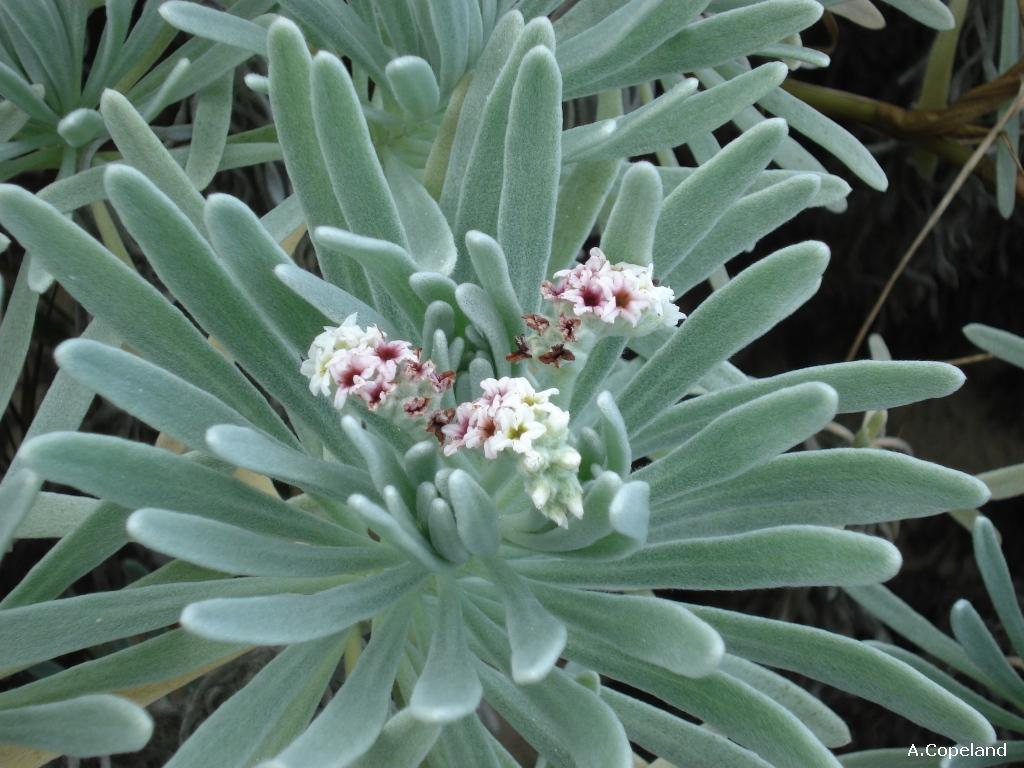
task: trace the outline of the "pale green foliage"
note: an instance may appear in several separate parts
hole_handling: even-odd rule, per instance
[[[866,698],[947,737],[984,742],[994,735],[984,716],[927,675],[860,642],[819,630],[661,599],[652,589],[708,590],[822,586],[872,589],[895,574],[902,560],[890,542],[842,527],[981,505],[989,494],[979,479],[901,455],[871,450],[789,450],[806,442],[839,412],[894,407],[954,392],[963,378],[952,366],[921,362],[855,362],[751,379],[727,361],[802,306],[816,291],[830,254],[823,243],[799,243],[766,256],[711,294],[678,329],[581,341],[574,360],[555,367],[508,358],[527,312],[543,308],[539,285],[573,260],[596,226],[612,259],[647,265],[680,296],[807,206],[839,206],[849,190],[788,136],[787,120],[876,187],[885,181],[863,146],[778,90],[785,67],[746,61],[815,22],[822,8],[812,0],[710,3],[705,0],[583,0],[552,23],[556,2],[352,2],[281,0],[278,19],[255,16],[273,5],[242,1],[235,16],[190,3],[167,2],[160,11],[209,55],[189,152],[169,151],[132,94],[104,93],[98,119],[76,116],[63,133],[103,128],[117,145],[119,160],[56,182],[37,196],[15,186],[0,186],[0,221],[95,319],[90,337],[60,346],[58,386],[71,388],[22,450],[0,490],[3,544],[24,520],[67,533],[0,606],[0,668],[19,668],[148,632],[149,638],[0,695],[0,740],[79,753],[137,748],[149,725],[136,706],[106,695],[197,674],[252,645],[288,646],[182,744],[171,766],[413,766],[516,765],[475,713],[482,698],[556,767],[631,768],[631,740],[684,765],[831,767],[850,735],[838,715],[768,667],[796,672]],[[558,528],[536,510],[514,465],[466,450],[446,457],[422,426],[352,404],[342,419],[298,372],[306,343],[353,312],[458,374],[454,390],[436,398],[442,408],[473,399],[488,376],[529,376],[571,411],[568,440],[580,456],[583,518]],[[252,54],[265,59],[268,75],[246,81],[270,94],[276,140],[267,159],[283,158],[295,193],[260,220],[241,200],[200,191],[228,157],[226,71]],[[58,597],[130,539],[173,560],[120,592]],[[74,433],[93,391],[185,446],[183,455],[119,438]],[[106,199],[174,302],[63,213]],[[109,709],[106,728],[86,735],[39,728],[40,706],[73,720],[87,694]],[[710,731],[604,687],[600,675],[642,690],[712,727]],[[690,142],[696,168],[660,167],[628,158]],[[323,278],[301,268],[279,244],[305,226]],[[44,478],[101,499],[68,523],[68,498],[36,493]],[[279,480],[296,491],[287,501],[246,483],[238,468]],[[627,112],[629,89],[662,77],[670,83],[657,98]],[[192,71],[171,63],[162,93],[181,98]],[[351,672],[323,709],[316,708],[343,654]],[[710,132],[731,120],[744,132],[719,152]],[[0,343],[16,347],[25,332],[17,317],[0,331]],[[583,117],[591,105],[573,98],[598,95],[597,122]],[[754,103],[783,118],[763,119]]]

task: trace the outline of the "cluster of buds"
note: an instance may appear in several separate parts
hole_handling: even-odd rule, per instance
[[[403,340],[391,340],[376,326],[362,327],[357,324],[356,314],[352,314],[339,326],[325,326],[324,331],[315,338],[300,369],[309,379],[309,390],[314,394],[333,396],[334,407],[341,411],[350,396],[359,398],[371,411],[400,404],[405,414],[414,417],[426,416],[433,396],[450,388],[454,379],[454,372],[439,373],[432,362],[422,360],[420,350]]]
[[[542,297],[587,323],[586,327],[597,333],[607,332],[635,336],[647,334],[663,326],[674,327],[684,316],[673,303],[673,292],[670,287],[658,285],[653,277],[653,268],[625,262],[611,264],[600,248],[593,248],[587,261],[572,268],[555,272],[555,282],[545,281],[541,287]]]
[[[487,459],[496,459],[502,454],[515,455],[528,492],[535,507],[561,527],[567,527],[569,515],[578,518],[583,514],[582,491],[577,474],[581,456],[569,443],[569,414],[550,401],[557,389],[536,391],[526,378],[500,378],[481,381],[482,395],[475,400],[463,403],[443,416],[446,423],[438,427],[445,455],[451,455],[461,449],[480,449]]]

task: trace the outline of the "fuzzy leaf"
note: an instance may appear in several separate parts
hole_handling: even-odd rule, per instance
[[[400,564],[403,560],[393,552],[367,541],[365,546],[357,547],[318,546],[255,533],[233,526],[191,515],[186,515],[158,509],[140,509],[128,519],[127,530],[132,538],[159,552],[189,562],[223,572],[241,575],[311,577],[371,571]]]
[[[788,131],[784,122],[776,120],[762,123],[744,133],[678,185],[665,199],[655,233],[653,257],[656,275],[664,276],[671,274],[693,249],[715,226],[770,161]]]
[[[302,734],[276,757],[262,764],[258,768],[306,768],[312,764],[326,768],[342,768],[369,749],[385,724],[389,710],[391,689],[396,675],[407,630],[410,605],[401,603],[375,622],[370,641],[360,657],[355,669],[341,688]]]
[[[511,95],[504,149],[504,167],[497,223],[497,239],[509,256],[508,269],[511,281],[520,305],[527,312],[535,312],[540,303],[539,285],[545,277],[552,241],[561,162],[560,139],[562,118],[561,105],[561,79],[554,55],[545,47],[537,46],[523,57]]]
[[[994,739],[992,728],[975,710],[907,666],[858,641],[818,629],[711,608],[690,605],[691,610],[719,631],[729,652],[758,663],[795,672],[872,701],[924,727],[964,743],[988,743]]]
[[[785,586],[861,585],[885,581],[895,575],[902,563],[898,550],[882,539],[857,533],[810,526],[793,525],[732,536],[688,540],[652,545],[623,559],[604,562],[545,560],[516,561],[514,569],[527,578],[550,580],[560,584],[597,589],[702,589],[706,590],[775,588]]]
[[[593,634],[621,648],[623,652],[687,677],[700,677],[715,671],[722,658],[725,649],[721,639],[710,626],[674,602],[658,598],[568,589],[532,582],[530,586],[546,607],[568,623],[572,630]],[[637,635],[637,627],[644,627],[642,640]]]
[[[431,723],[448,723],[457,721],[477,710],[482,694],[482,687],[474,669],[464,630],[458,589],[450,577],[440,580],[436,626],[427,659],[409,702],[409,709],[417,719]]]
[[[428,62],[419,57],[407,55],[393,59],[388,63],[385,71],[390,88],[400,106],[412,117],[423,119],[435,113],[438,109],[440,101],[440,90],[433,71]]]
[[[987,517],[979,516],[974,522],[972,534],[976,559],[989,595],[1010,641],[1018,654],[1024,654],[1024,618],[1013,586],[1013,582],[994,527]]]
[[[276,645],[308,641],[339,633],[357,622],[371,617],[397,601],[421,582],[424,575],[422,569],[411,564],[308,595],[293,594],[206,600],[190,603],[181,614],[180,622],[185,629],[202,637],[221,641]]]
[[[0,741],[50,751],[75,757],[89,757],[136,751],[146,745],[153,731],[153,721],[144,709],[124,699],[106,695],[90,695],[58,702],[23,707],[0,712]]]
[[[818,432],[832,419],[836,410],[837,396],[834,390],[822,384],[807,383],[774,392],[725,412],[690,439],[664,457],[638,470],[632,477],[650,484],[652,495],[664,506],[675,496],[728,480],[766,462]]]
[[[344,642],[335,636],[316,641],[292,645],[281,652],[241,689],[216,709],[184,743],[167,763],[165,768],[247,768],[283,741],[289,741],[304,729],[323,695],[344,649]]]
[[[633,432],[649,422],[683,395],[711,368],[751,342],[794,311],[816,291],[828,259],[828,250],[821,243],[807,242],[778,251],[750,267],[704,301],[660,349],[644,364],[618,397],[627,427]]]
[[[1024,338],[1003,330],[980,324],[970,324],[963,329],[968,339],[976,345],[996,357],[1020,368],[1024,368]]]

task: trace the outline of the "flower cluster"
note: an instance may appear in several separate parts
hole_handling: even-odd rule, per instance
[[[563,305],[582,320],[592,319],[614,326],[612,331],[632,335],[643,335],[663,326],[674,327],[683,316],[673,302],[673,291],[667,286],[657,285],[653,278],[653,268],[624,262],[612,264],[599,248],[593,248],[587,261],[572,268],[555,272],[555,282],[544,281],[541,288],[542,297],[558,305]],[[596,331],[601,328],[593,323],[590,328]]]
[[[577,475],[581,455],[569,444],[569,414],[549,400],[558,389],[536,391],[526,378],[500,378],[481,381],[482,394],[478,399],[460,404],[449,416],[449,422],[440,428],[445,454],[450,455],[463,448],[481,450],[486,458],[495,459],[502,453],[515,455],[528,492],[535,507],[561,527],[566,527],[569,515],[579,518],[583,514],[582,491]]]
[[[358,397],[373,411],[388,403],[401,402],[406,414],[416,417],[426,414],[432,395],[443,392],[451,386],[454,376],[452,372],[438,373],[433,363],[421,359],[420,351],[404,340],[391,340],[376,326],[362,327],[357,324],[356,314],[352,314],[339,326],[325,326],[324,331],[315,338],[300,369],[308,379],[311,393],[330,396],[333,390],[334,407],[339,410],[343,408],[349,396]]]

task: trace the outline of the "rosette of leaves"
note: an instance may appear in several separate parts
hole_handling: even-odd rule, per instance
[[[1024,757],[1024,686],[1018,662],[1024,654],[1024,619],[1007,564],[1001,549],[998,533],[988,518],[980,515],[974,519],[972,530],[975,558],[996,615],[1016,655],[1012,661],[1004,652],[976,608],[966,599],[957,600],[950,612],[951,636],[942,631],[889,590],[878,585],[848,589],[851,596],[865,609],[893,631],[927,654],[930,660],[904,648],[881,642],[869,642],[872,646],[911,666],[982,713],[1001,732],[1015,734],[1016,740],[1006,741],[1006,755],[969,756],[965,755],[932,760],[930,764],[947,768],[981,768],[1019,763]],[[860,753],[848,766],[884,765],[885,761],[906,757],[906,747]],[[968,680],[966,684],[953,675]]]
[[[463,198],[474,212],[465,234],[402,160],[377,154],[353,80],[339,59],[325,52],[312,59],[298,27],[282,19],[268,29],[269,87],[287,168],[298,195],[261,218],[231,196],[203,198],[128,101],[108,92],[104,120],[128,161],[104,170],[104,193],[169,293],[161,293],[48,202],[12,185],[0,188],[0,222],[97,318],[111,327],[121,344],[71,340],[56,355],[64,373],[186,447],[184,455],[116,437],[55,431],[27,442],[1,499],[4,544],[24,518],[40,521],[76,505],[87,512],[0,605],[0,667],[9,672],[93,648],[86,660],[0,695],[0,758],[13,765],[39,765],[57,753],[84,755],[135,749],[148,733],[143,706],[258,645],[283,650],[181,745],[170,766],[516,766],[475,713],[484,699],[554,766],[631,767],[633,743],[678,764],[805,767],[839,765],[831,750],[851,738],[841,718],[773,669],[795,672],[865,698],[955,740],[985,742],[995,737],[985,717],[912,667],[860,642],[820,630],[657,597],[653,589],[724,590],[879,584],[899,570],[900,554],[886,541],[843,528],[981,504],[988,490],[972,477],[905,456],[869,449],[790,452],[841,412],[885,409],[950,393],[963,381],[957,369],[939,363],[860,361],[750,379],[727,361],[814,295],[829,255],[823,243],[801,243],[768,255],[720,287],[680,327],[638,338],[608,337],[558,369],[507,360],[524,315],[540,307],[540,283],[574,258],[609,190],[567,184],[561,76],[550,38],[508,55],[487,101],[506,101],[502,121],[488,109],[474,132],[455,132],[451,153],[490,167],[494,175]],[[501,465],[464,452],[446,459],[434,439],[366,409],[340,420],[327,401],[311,396],[297,369],[311,337],[354,312],[458,375],[454,397],[464,402],[486,377],[520,373],[559,387],[581,463],[585,516],[560,530],[541,517]],[[649,265],[681,294],[822,193],[821,176],[764,170],[788,136],[784,121],[770,119],[746,132],[705,164],[668,180],[647,163],[629,164],[600,235],[609,259]],[[65,588],[116,552],[130,537],[173,559],[123,590],[61,598]],[[304,223],[311,230],[323,278],[299,268],[277,244]],[[110,712],[105,742],[75,717],[99,697]],[[325,688],[343,657],[348,672],[343,687],[317,712]],[[39,491],[43,479],[79,489],[91,498]],[[663,710],[626,693],[620,683],[663,701]],[[542,19],[517,34],[550,34]],[[128,145],[153,151],[129,158]]]

